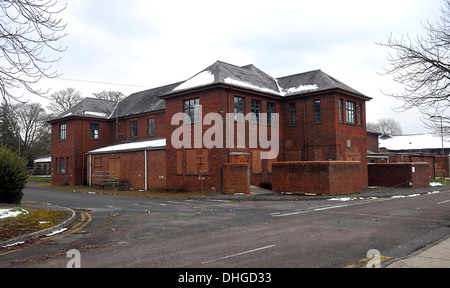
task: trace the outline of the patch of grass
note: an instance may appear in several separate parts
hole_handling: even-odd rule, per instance
[[[50,182],[51,180],[51,176],[30,176],[27,178],[27,182]]]
[[[450,179],[446,178],[447,179],[442,178],[439,178],[429,181],[433,183],[434,182],[435,182],[445,185],[450,185]]]
[[[22,209],[27,211],[29,213],[23,213],[16,217],[12,217],[0,219],[0,241],[11,239],[27,234],[32,233],[44,229],[52,227],[56,225],[65,220],[69,216],[67,211],[63,210],[51,209],[37,209],[25,208],[18,207],[14,209]]]

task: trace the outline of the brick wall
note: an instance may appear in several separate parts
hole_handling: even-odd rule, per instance
[[[429,186],[429,163],[370,163],[368,166],[368,170],[369,186],[401,187],[411,187],[409,188],[425,187]]]
[[[439,177],[446,178],[450,177],[450,157],[446,155],[437,155],[435,159],[435,165],[436,165],[435,169],[436,177]]]
[[[296,192],[320,194],[334,195],[341,194],[349,194],[358,192],[362,190],[361,181],[361,171],[359,162],[347,161],[294,161],[290,162],[276,162],[272,164],[272,190],[280,192]]]
[[[225,163],[223,167],[223,192],[226,194],[230,194],[241,193],[250,194],[250,178],[249,165],[244,163]]]

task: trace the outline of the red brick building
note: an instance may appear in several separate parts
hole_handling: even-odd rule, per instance
[[[224,191],[224,166],[228,163],[248,164],[248,182],[252,185],[270,185],[272,181],[272,163],[287,161],[360,161],[360,174],[356,178],[361,188],[367,186],[367,146],[365,118],[365,102],[371,99],[319,70],[278,78],[274,78],[252,65],[240,67],[218,61],[188,80],[132,94],[120,103],[88,98],[52,120],[52,181],[56,183],[67,183],[73,185],[95,185],[105,171],[114,172],[109,178],[127,182],[136,189],[146,189],[165,185],[190,189]],[[171,137],[180,129],[194,131],[195,123],[201,123],[198,131],[205,137],[218,120],[207,122],[205,116],[210,113],[217,113],[225,124],[228,114],[236,115],[230,120],[235,135],[245,126],[245,145],[237,145],[238,138],[234,137],[232,145],[228,141],[225,125],[221,126],[223,130],[223,139],[216,132],[211,139],[221,144],[211,148],[206,144],[177,148]],[[279,144],[277,158],[265,160],[261,153],[270,150],[258,143],[256,147],[251,145],[249,135],[252,128],[261,126],[259,116],[264,114],[279,114]],[[187,125],[179,121],[173,124],[173,115],[185,112],[194,123]],[[254,113],[256,118],[251,121],[243,121],[238,114]],[[268,136],[274,128],[273,123],[268,125]],[[193,131],[191,143],[195,143]]]

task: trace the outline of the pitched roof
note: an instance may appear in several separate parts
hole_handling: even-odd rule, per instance
[[[93,98],[86,98],[80,102],[64,112],[52,119],[52,121],[68,117],[75,116],[79,116],[93,118],[105,119],[109,119],[110,116],[117,104],[117,101],[112,101]]]
[[[138,141],[118,144],[113,145],[104,147],[87,152],[86,154],[100,154],[128,152],[134,151],[157,150],[166,149],[166,139],[164,138],[159,139],[155,139],[142,141]]]
[[[158,97],[167,92],[172,90],[174,87],[178,86],[181,82],[168,85],[143,91],[132,94],[120,102],[119,103],[116,110],[118,115],[114,114],[110,116],[114,117],[118,116],[119,117],[138,114],[165,109],[165,101]]]
[[[179,83],[180,84],[160,96],[162,97],[171,95],[191,89],[205,87],[218,84],[223,84],[265,93],[285,97],[283,96],[301,95],[312,92],[324,91],[331,89],[340,89],[363,97],[369,99],[368,97],[338,80],[319,70],[312,71],[279,78],[274,78],[251,64],[241,67],[219,61],[213,64],[187,80]]]
[[[432,149],[442,149],[442,137],[431,134],[415,134],[413,135],[405,135],[393,136],[384,139],[380,138],[379,141],[379,148],[385,148],[389,150],[409,150]],[[450,139],[444,138],[444,148],[450,148]]]
[[[292,95],[303,94],[310,92],[314,92],[323,91],[331,89],[339,89],[363,96],[363,94],[345,84],[338,80],[332,77],[320,70],[315,70],[313,71],[307,72],[284,77],[278,78],[279,85],[283,88],[284,96],[288,96]]]
[[[370,98],[325,73],[320,70],[316,70],[312,71],[279,78],[274,78],[251,64],[247,65],[241,67],[223,62],[218,61],[196,74],[187,80],[151,89],[132,94],[117,104],[117,102],[88,98],[55,118],[54,120],[70,116],[81,116],[107,119],[115,117],[120,117],[156,111],[165,109],[165,102],[164,98],[193,89],[206,87],[220,84],[269,94],[282,97],[298,95],[305,95],[309,93],[323,91],[333,89],[338,89],[346,91],[369,100]]]

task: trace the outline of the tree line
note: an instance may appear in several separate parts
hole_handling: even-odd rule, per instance
[[[13,103],[4,99],[0,105],[0,143],[17,153],[22,157],[26,158],[28,162],[28,166],[33,166],[33,161],[38,158],[50,155],[51,141],[51,128],[48,121],[74,106],[84,99],[79,91],[73,88],[69,88],[52,93],[47,97],[51,102],[45,107],[40,103],[27,103],[19,102]],[[97,93],[92,93],[95,98],[107,100],[119,101],[126,97],[124,94],[118,91],[104,91]]]

